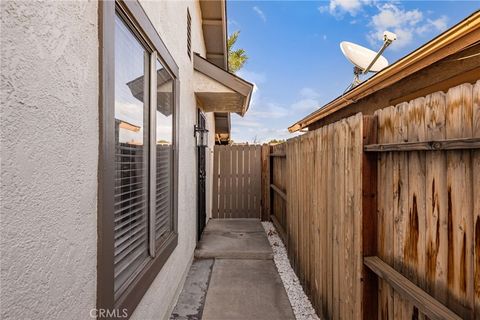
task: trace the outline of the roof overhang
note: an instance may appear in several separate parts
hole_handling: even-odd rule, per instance
[[[197,99],[204,112],[222,112],[220,113],[233,112],[242,116],[247,112],[253,90],[254,85],[233,74],[228,72],[209,61],[194,53],[194,91]]]
[[[202,26],[207,60],[211,62],[222,69],[227,70],[228,66],[227,39],[227,25],[226,4],[225,0],[199,0],[202,14]],[[220,112],[215,112],[215,119],[216,137],[223,143],[228,143],[230,136],[230,113]]]
[[[216,112],[218,113],[214,113],[215,123],[215,134],[216,142],[221,144],[224,143],[228,143],[228,142],[230,138],[230,133],[231,127],[230,114],[228,113],[224,113]]]
[[[295,132],[307,127],[313,123],[318,121],[370,95],[394,84],[400,80],[405,78],[453,54],[479,42],[480,38],[480,11],[477,11],[464,20],[393,64],[379,72],[366,81],[312,113],[308,115],[288,128],[290,132]]]
[[[206,58],[214,64],[219,67],[226,69],[228,64],[227,63],[228,56],[226,43],[227,39],[226,7],[225,0],[199,0],[202,14],[202,26],[204,39],[206,50]]]

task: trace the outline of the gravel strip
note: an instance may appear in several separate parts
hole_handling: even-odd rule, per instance
[[[291,266],[288,258],[286,249],[281,239],[278,235],[272,222],[261,222],[268,236],[269,241],[274,253],[274,261],[278,270],[297,320],[315,320],[319,319],[310,301],[304,292],[297,276]]]

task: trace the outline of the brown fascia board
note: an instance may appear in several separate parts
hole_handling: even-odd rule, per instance
[[[245,97],[245,103],[241,113],[239,113],[242,117],[247,111],[250,103],[251,97],[253,90],[253,84],[219,67],[200,56],[198,53],[194,53],[194,69],[206,75]]]
[[[289,132],[295,132],[308,126],[313,123],[349,106],[359,100],[389,86],[393,85],[400,80],[440,60],[465,48],[476,43],[480,40],[480,10],[478,10],[468,17],[419,48],[376,74],[369,79],[345,94],[335,99],[321,108],[308,115],[288,128]]]

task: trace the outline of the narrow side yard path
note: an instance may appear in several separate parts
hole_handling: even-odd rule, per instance
[[[288,258],[287,251],[272,222],[261,222],[264,228],[274,252],[274,261],[281,278],[294,312],[295,316],[297,320],[317,320],[321,319],[317,315],[309,299],[303,290],[303,289],[298,278],[290,264]]]
[[[195,252],[195,259],[186,281],[186,283],[170,319],[239,320],[266,320],[273,319],[284,320],[296,319],[286,292],[273,260],[273,251],[260,221],[256,219],[232,219],[224,220],[216,219],[210,220],[199,243]]]

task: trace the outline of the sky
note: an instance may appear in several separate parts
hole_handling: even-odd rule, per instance
[[[342,54],[339,45],[341,41],[350,41],[377,51],[381,47],[383,31],[388,30],[397,34],[397,39],[383,54],[391,64],[406,55],[465,18],[480,8],[479,1],[404,1],[348,0],[312,1],[255,1],[227,0],[228,34],[240,30],[240,35],[235,47],[245,49],[249,58],[246,64],[237,74],[255,85],[252,100],[247,114],[243,118],[233,113],[231,135],[234,142],[264,143],[274,139],[287,139],[293,136],[287,128],[308,114],[329,102],[341,94],[351,82],[353,75],[352,71],[353,67]]]

